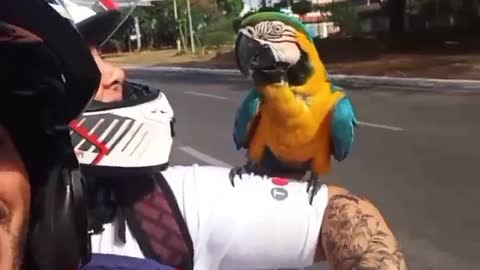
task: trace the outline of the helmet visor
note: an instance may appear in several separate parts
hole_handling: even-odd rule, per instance
[[[94,45],[100,47],[103,45],[117,32],[130,16],[136,7],[140,5],[146,5],[147,1],[137,0],[128,1],[124,0],[63,0],[68,1],[67,5],[79,30],[90,45]]]

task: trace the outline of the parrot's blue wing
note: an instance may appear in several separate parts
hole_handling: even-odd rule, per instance
[[[257,90],[253,89],[247,96],[243,101],[236,113],[234,127],[233,137],[237,150],[239,150],[243,147],[244,148],[248,148],[251,136],[255,130],[257,123],[259,114],[259,110],[263,97]]]
[[[332,136],[333,154],[334,158],[338,161],[343,161],[347,157],[351,150],[353,143],[354,139],[354,135],[355,129],[358,125],[357,115],[353,106],[350,100],[347,96],[345,96],[338,101],[334,108],[332,117],[331,138]],[[336,86],[332,86],[332,91],[339,91],[342,89]]]

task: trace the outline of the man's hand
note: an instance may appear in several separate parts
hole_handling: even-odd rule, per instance
[[[353,269],[360,270],[366,269],[397,270],[405,270],[407,269],[404,257],[395,238],[378,209],[371,203],[365,199],[352,194],[345,189],[333,186],[329,186],[329,202],[325,212],[321,234],[322,246],[323,252],[330,266],[330,269],[339,270],[349,270]]]

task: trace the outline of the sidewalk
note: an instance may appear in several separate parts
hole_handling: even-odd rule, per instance
[[[334,73],[375,76],[406,77],[418,77],[442,79],[453,79],[480,80],[480,55],[450,55],[446,56],[405,54],[392,54],[390,55],[382,55],[377,59],[366,61],[335,63],[327,63],[326,66],[330,73]]]

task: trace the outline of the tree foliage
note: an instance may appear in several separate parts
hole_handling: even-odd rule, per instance
[[[320,11],[327,12],[331,12],[330,20],[334,22],[335,25],[339,26],[341,33],[347,35],[351,35],[356,34],[359,30],[359,23],[357,13],[354,7],[350,1],[344,1],[340,2],[334,2],[330,4],[320,7]]]
[[[128,46],[128,38],[133,33],[134,25],[133,17],[138,17],[142,36],[142,45],[143,49],[152,49],[164,46],[174,46],[177,38],[182,34],[184,43],[191,47],[189,35],[190,34],[186,0],[176,0],[178,15],[178,20],[175,20],[173,0],[165,0],[161,1],[154,1],[151,6],[145,7],[137,7],[120,31],[118,31],[114,37],[114,42],[120,43],[124,43],[123,50]],[[213,47],[231,41],[233,34],[231,26],[234,18],[238,16],[243,7],[243,0],[190,0],[192,24],[194,39],[195,45]]]
[[[185,46],[185,50],[191,45],[186,0],[176,0],[178,11],[178,21],[174,18],[173,0],[164,0],[160,1],[153,1],[150,7],[138,7],[124,25],[114,36],[112,43],[120,50],[128,50],[128,47],[135,47],[129,38],[134,32],[133,17],[139,17],[143,49],[153,49],[168,46],[174,46],[178,37]],[[407,17],[415,17],[415,25],[427,24],[431,25],[453,21],[457,24],[463,24],[478,25],[478,11],[479,0],[389,0],[381,2],[383,14],[390,18],[390,32],[404,32],[405,25],[411,22]],[[238,15],[243,8],[244,0],[190,0],[193,32],[195,45],[199,47],[217,48],[222,44],[231,43],[241,20]],[[336,1],[321,7],[313,6],[313,9],[331,13],[330,19],[340,28],[342,33],[348,35],[358,34],[360,23],[356,8],[351,1]],[[256,11],[278,11],[289,7],[294,13],[302,15],[312,11],[312,0],[280,0],[275,3],[273,7],[263,7]],[[252,12],[245,14],[250,16]]]

